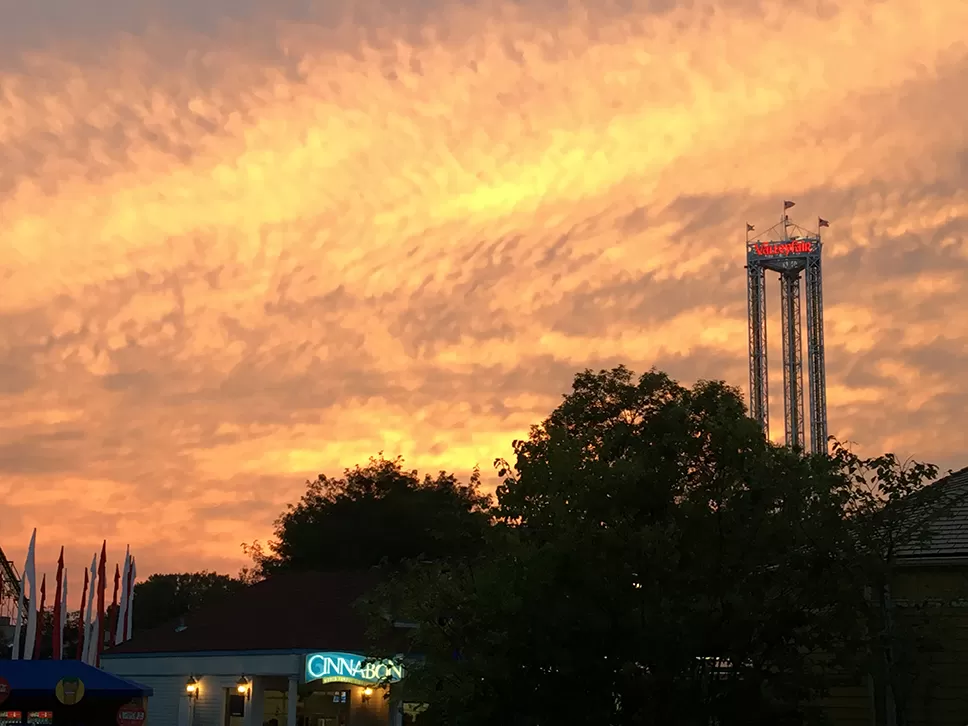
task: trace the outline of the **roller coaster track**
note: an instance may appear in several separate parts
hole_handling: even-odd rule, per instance
[[[11,562],[0,547],[0,571],[2,571],[2,588],[0,588],[0,615],[7,614],[2,612],[2,605],[5,600],[12,603],[16,603],[20,597],[21,577],[12,561]],[[13,616],[12,611],[9,615]],[[25,606],[24,611],[28,609]]]

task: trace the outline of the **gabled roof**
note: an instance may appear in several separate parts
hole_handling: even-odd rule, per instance
[[[95,697],[131,698],[154,695],[151,688],[116,676],[77,660],[0,660],[0,676],[6,679],[10,685],[11,692],[19,696],[37,693],[52,695],[59,681],[64,678],[79,678],[84,686],[85,692]]]
[[[930,494],[928,508],[931,521],[929,525],[930,538],[922,543],[915,543],[898,549],[898,559],[918,559],[929,558],[941,561],[945,558],[968,557],[968,467],[950,474],[933,483],[923,491]]]
[[[375,571],[358,572],[308,572],[280,574],[250,586],[239,592],[177,620],[144,632],[138,632],[128,641],[105,651],[104,658],[129,654],[283,650],[301,651],[316,650],[342,650],[359,652],[366,644],[366,624],[355,608],[356,602],[379,582],[379,573]],[[133,618],[137,625],[137,610]]]

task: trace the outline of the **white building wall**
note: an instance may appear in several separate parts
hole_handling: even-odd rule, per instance
[[[151,726],[222,726],[225,722],[225,703],[226,689],[235,689],[239,678],[244,675],[251,683],[251,697],[245,708],[247,713],[262,713],[264,685],[261,676],[282,676],[302,678],[304,654],[267,654],[181,655],[142,657],[111,657],[106,654],[102,659],[102,666],[106,671],[151,687],[155,692],[148,700],[148,721]],[[194,677],[198,683],[198,698],[191,702],[186,691],[186,683],[189,677]],[[262,721],[246,718],[246,726],[262,726]]]
[[[153,689],[153,695],[148,698],[147,712],[149,724],[160,726],[165,725],[176,726],[179,722],[179,701],[183,696],[185,689],[184,679],[180,680],[170,676],[153,676],[147,675],[134,679],[139,683]]]

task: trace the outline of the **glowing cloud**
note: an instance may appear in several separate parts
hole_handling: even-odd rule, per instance
[[[507,453],[509,442],[552,409],[576,369],[626,363],[640,370],[656,364],[684,380],[713,376],[746,387],[743,224],[772,225],[780,199],[795,198],[808,226],[817,213],[826,218],[827,350],[831,432],[873,450],[891,448],[948,465],[964,464],[968,446],[961,421],[968,398],[968,321],[962,312],[968,277],[968,99],[967,4],[953,0],[864,3],[697,3],[662,9],[649,2],[293,3],[141,4],[117,19],[90,10],[72,25],[70,3],[42,0],[63,23],[44,34],[28,10],[12,10],[17,39],[0,58],[0,239],[3,278],[0,377],[3,544],[15,558],[33,525],[45,524],[41,556],[53,560],[61,540],[92,546],[103,538],[137,547],[142,573],[179,567],[233,569],[241,564],[240,541],[267,536],[272,518],[301,491],[303,477],[340,470],[380,451],[404,454],[414,467],[466,470]]]

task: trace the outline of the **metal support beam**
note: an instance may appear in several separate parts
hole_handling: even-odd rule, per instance
[[[748,285],[749,356],[750,360],[750,416],[761,425],[766,437],[769,438],[769,397],[767,343],[767,324],[765,274],[765,268],[752,262],[747,268]]]
[[[800,299],[800,275],[798,270],[781,273],[780,277],[781,289],[782,347],[784,383],[784,405],[786,445],[792,448],[802,450],[804,446],[804,430],[801,322]]]
[[[819,254],[808,260],[805,277],[808,337],[807,346],[811,433],[811,452],[817,454],[826,454],[828,450],[827,408],[826,400],[825,363],[823,317],[823,300],[821,258]]]

